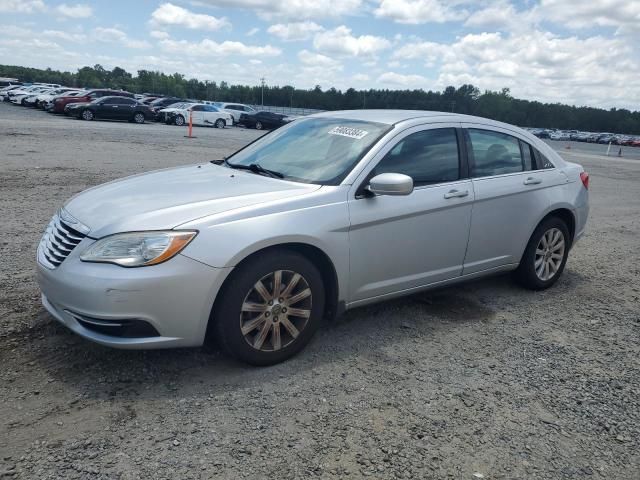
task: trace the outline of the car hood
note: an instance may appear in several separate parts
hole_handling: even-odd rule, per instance
[[[74,196],[64,207],[66,211],[90,229],[90,237],[97,238],[114,233],[129,231],[171,229],[189,221],[261,203],[280,200],[313,192],[321,186],[290,182],[206,163],[199,165],[167,169],[133,176],[94,187]]]

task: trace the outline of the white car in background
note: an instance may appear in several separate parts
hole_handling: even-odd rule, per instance
[[[235,103],[215,102],[214,105],[221,110],[232,115],[234,123],[238,123],[242,114],[255,114],[257,111],[253,108],[247,105]]]
[[[52,88],[48,87],[40,87],[29,91],[19,92],[21,91],[10,92],[10,100],[13,104],[20,105],[24,105],[23,101],[27,98],[38,94],[42,94],[47,93],[53,90]]]
[[[201,103],[189,104],[183,108],[174,108],[172,112],[167,116],[166,123],[181,126],[189,123],[191,116],[193,125],[206,126],[214,126],[217,128],[222,128],[233,125],[233,118],[230,114],[220,110],[217,106]]]
[[[170,120],[176,112],[181,111],[195,104],[192,102],[177,102],[159,110],[156,113],[156,121],[161,121],[166,123],[170,123]]]
[[[44,108],[48,102],[52,100],[55,96],[64,94],[68,96],[72,93],[82,91],[79,89],[67,87],[63,87],[61,88],[55,89],[46,93],[43,93],[36,96],[35,102],[35,106]]]
[[[563,141],[568,141],[571,139],[569,133],[561,131],[556,131],[549,134],[549,138],[550,140]]]

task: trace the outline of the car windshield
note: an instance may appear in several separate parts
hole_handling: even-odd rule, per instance
[[[355,120],[332,118],[308,118],[298,120],[265,136],[234,154],[227,162],[230,166],[241,165],[246,167],[257,164],[261,168],[279,173],[286,179],[299,182],[332,185],[337,185],[349,172],[379,138],[391,128],[389,125]]]

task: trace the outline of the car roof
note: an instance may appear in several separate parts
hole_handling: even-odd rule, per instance
[[[438,122],[457,122],[478,123],[502,127],[514,128],[514,126],[485,118],[468,115],[454,113],[435,111],[413,110],[383,109],[363,109],[357,110],[327,111],[310,115],[308,117],[324,117],[341,118],[355,120],[367,121],[392,125],[411,120],[422,120]]]

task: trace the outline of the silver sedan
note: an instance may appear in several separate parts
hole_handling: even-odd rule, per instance
[[[297,353],[311,338],[322,319],[359,306],[509,270],[526,288],[543,289],[552,286],[562,274],[570,249],[583,233],[588,213],[588,176],[578,164],[566,162],[544,143],[521,128],[477,117],[424,111],[364,110],[321,113],[303,118],[266,135],[226,159],[134,176],[87,190],[68,201],[51,220],[38,247],[37,260],[43,304],[53,316],[77,334],[101,344],[121,348],[152,348],[198,346],[213,338],[238,359],[257,365],[277,363]]]

